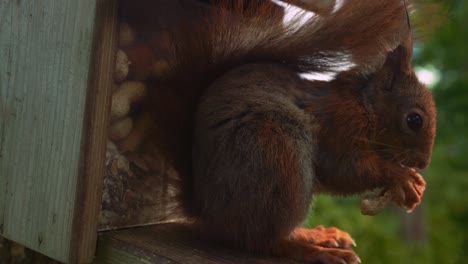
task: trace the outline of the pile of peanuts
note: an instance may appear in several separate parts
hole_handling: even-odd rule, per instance
[[[122,48],[128,47],[134,43],[136,39],[134,31],[127,24],[123,23],[120,28],[119,43],[119,48],[117,52],[116,63],[114,75],[114,79],[115,83],[112,96],[112,102],[110,116],[109,138],[112,142],[124,147],[128,145],[134,145],[133,147],[137,148],[138,142],[134,144],[129,144],[126,139],[130,136],[134,127],[135,123],[133,119],[130,115],[130,111],[133,104],[143,99],[147,92],[147,88],[144,82],[138,81],[127,80],[131,63],[127,55]],[[130,146],[130,149],[123,149],[123,152],[132,150]]]
[[[148,92],[145,82],[149,76],[161,76],[167,73],[169,66],[167,62],[163,59],[158,60],[154,53],[146,43],[138,41],[135,32],[127,23],[123,22],[120,27],[119,38],[119,48],[117,52],[114,80],[115,84],[112,99],[112,103],[110,117],[109,140],[117,146],[118,150],[122,153],[135,151],[141,143],[144,137],[145,131],[148,130],[149,115],[145,113],[139,113],[138,117],[131,116],[132,109],[141,102]],[[158,36],[158,42],[162,38],[165,36]]]

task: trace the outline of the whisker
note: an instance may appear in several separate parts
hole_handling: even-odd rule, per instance
[[[377,134],[380,135],[388,129],[384,128]]]
[[[397,149],[403,149],[403,148],[396,146],[380,142],[372,140],[365,138],[359,138],[355,137],[354,139],[363,141],[378,145],[385,146]]]

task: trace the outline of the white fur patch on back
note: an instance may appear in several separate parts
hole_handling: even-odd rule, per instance
[[[285,14],[283,18],[283,25],[286,27],[293,27],[297,30],[301,28],[301,27],[316,15],[314,12],[311,12],[290,4],[277,0],[271,0],[273,3],[283,8],[285,12]]]

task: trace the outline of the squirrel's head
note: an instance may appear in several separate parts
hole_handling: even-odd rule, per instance
[[[411,66],[412,50],[412,43],[405,43],[389,53],[383,67],[373,76],[369,86],[364,89],[364,95],[372,112],[374,127],[373,131],[374,137],[370,142],[377,153],[392,162],[398,162],[403,166],[422,169],[426,168],[430,163],[436,130],[436,110],[431,91],[424,85],[420,83]]]

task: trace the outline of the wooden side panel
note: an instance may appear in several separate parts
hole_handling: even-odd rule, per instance
[[[108,99],[98,106],[97,100],[109,97],[110,88],[104,86],[110,82],[111,68],[106,68],[98,74],[107,74],[101,82],[98,75],[90,74],[106,62],[108,67],[113,63],[113,54],[107,53],[103,58],[93,59],[93,42],[96,28],[102,27],[100,19],[96,20],[96,9],[106,4],[115,7],[115,0],[65,0],[61,1],[47,0],[38,1],[0,0],[0,233],[5,237],[63,262],[90,262],[93,253],[96,234],[97,211],[100,201],[100,189],[103,175],[104,143],[99,141],[105,137]]]
[[[88,93],[85,133],[86,137],[84,141],[82,158],[84,165],[82,172],[78,180],[78,193],[73,228],[72,249],[70,257],[71,262],[84,263],[91,263],[96,248],[99,212],[100,212],[105,169],[109,117],[111,102],[111,96],[114,84],[113,78],[118,38],[117,0],[97,0],[97,10],[96,29],[94,38],[93,59],[90,67],[91,73],[90,89]]]
[[[4,159],[6,124],[7,120],[10,115],[6,102],[6,89],[10,82],[11,73],[9,69],[9,65],[11,60],[10,52],[11,32],[11,26],[6,23],[10,23],[10,18],[7,14],[10,9],[7,5],[9,0],[0,0],[0,165]],[[6,202],[8,182],[6,172],[0,169],[0,236],[3,232],[4,228],[4,218]]]

